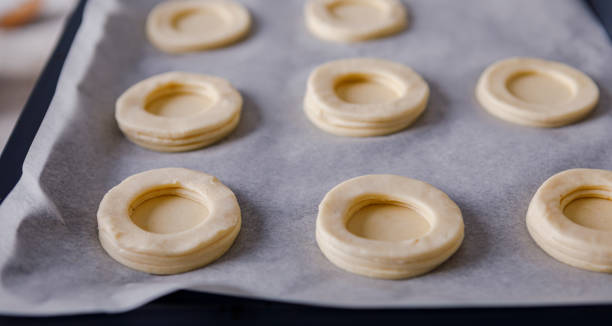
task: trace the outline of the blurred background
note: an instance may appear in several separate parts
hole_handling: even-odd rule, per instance
[[[0,0],[0,153],[3,148],[26,101],[63,28],[64,21],[77,1],[73,0]]]

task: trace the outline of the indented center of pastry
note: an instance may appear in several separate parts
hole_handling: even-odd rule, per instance
[[[374,240],[391,241],[399,241],[421,237],[430,230],[430,224],[425,218],[412,208],[391,204],[370,204],[359,209],[349,218],[346,225],[348,230],[355,235],[360,237]]]
[[[593,197],[584,197],[571,201],[564,209],[564,213],[569,219],[578,224],[592,229],[612,231],[612,200]]]
[[[185,189],[178,190],[174,189],[162,189],[142,196],[133,203],[130,216],[134,224],[146,231],[154,233],[164,234],[180,232],[190,229],[199,224],[208,216],[209,212],[207,208],[203,204],[187,195]]]
[[[383,9],[375,4],[374,1],[362,0],[339,0],[334,2],[333,2],[327,7],[332,16],[338,20],[350,24],[357,24],[364,25],[373,24],[384,19],[384,14]]]
[[[380,104],[390,102],[399,98],[400,96],[399,92],[393,88],[393,82],[381,76],[373,76],[362,74],[352,74],[342,78],[335,84],[335,92],[339,98],[346,102],[356,104]]]
[[[511,94],[520,99],[526,102],[538,104],[553,105],[566,102],[572,98],[573,94],[571,87],[567,83],[552,75],[544,73],[532,71],[528,71],[519,73],[509,78],[506,85]]]
[[[183,85],[174,84],[170,84],[153,91],[147,98],[145,106],[145,110],[154,115],[165,117],[182,117],[195,115],[211,107],[213,103],[212,98],[208,95],[203,87]]]
[[[174,29],[184,34],[197,36],[214,34],[221,32],[226,26],[227,22],[221,13],[213,9],[196,8],[179,13],[172,19],[172,25]]]

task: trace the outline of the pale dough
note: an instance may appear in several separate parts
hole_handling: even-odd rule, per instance
[[[172,152],[191,150],[203,147],[218,141],[226,136],[237,127],[240,119],[242,104],[242,96],[225,80],[217,77],[179,72],[169,72],[149,78],[138,83],[126,90],[117,100],[115,116],[119,127],[129,140],[143,147],[157,151]]]
[[[541,248],[553,257],[562,262],[582,269],[612,273],[612,171],[589,169],[570,169],[557,174],[551,177],[542,184],[535,194],[529,206],[526,219],[528,231],[532,237]]]
[[[305,18],[307,26],[312,33],[321,39],[339,42],[357,42],[394,34],[404,29],[407,24],[407,17],[405,9],[399,0],[311,0],[306,3],[305,10]]]
[[[161,50],[172,53],[188,52],[224,46],[241,39],[249,30],[251,22],[248,10],[237,2],[226,0],[175,0],[160,3],[149,14],[146,25],[147,35],[152,44]]]
[[[413,209],[397,205],[389,204],[372,204],[362,208],[351,216],[347,223],[347,229],[352,233],[361,237],[375,240],[390,241],[400,241],[410,239],[417,238],[425,234],[431,228],[426,219]]]
[[[460,209],[445,193],[426,183],[409,178],[393,175],[367,175],[348,180],[338,185],[328,192],[320,204],[316,225],[316,240],[323,254],[335,265],[349,272],[376,278],[397,279],[416,276],[428,272],[446,260],[459,248],[464,236],[464,225]]]
[[[564,210],[565,215],[577,224],[590,228],[602,230],[612,231],[612,200],[596,198],[582,198],[574,201],[567,205]]]
[[[329,62],[316,68],[309,77],[304,102],[304,110],[310,121],[322,130],[338,135],[358,137],[377,136],[389,134],[404,129],[414,122],[426,108],[429,95],[429,88],[426,82],[413,70],[403,65],[385,60],[369,58],[355,58]]]
[[[213,261],[225,253],[233,243],[240,229],[241,223],[240,209],[234,193],[214,177],[201,172],[179,168],[164,168],[143,172],[129,177],[113,188],[105,195],[100,204],[97,215],[99,238],[103,247],[109,255],[119,262],[131,268],[153,274],[175,274],[201,267]]]
[[[556,127],[566,125],[581,119],[591,111],[598,102],[599,92],[596,84],[585,74],[573,68],[561,63],[532,58],[511,58],[497,62],[486,69],[481,76],[476,87],[476,96],[482,106],[492,114],[502,119],[519,124],[540,127]]]
[[[205,219],[209,212],[204,205],[193,200],[174,195],[162,195],[162,196],[151,198],[137,205],[135,205],[131,216],[132,221],[143,230],[154,233],[173,233],[186,230],[195,226]]]

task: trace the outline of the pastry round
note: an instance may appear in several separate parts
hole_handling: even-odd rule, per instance
[[[404,29],[407,23],[406,11],[400,1],[396,0],[309,0],[305,7],[305,17],[307,26],[313,34],[324,40],[340,42],[357,42],[394,34]]]
[[[351,179],[338,185],[328,192],[320,204],[316,225],[316,240],[323,254],[335,265],[349,272],[376,278],[397,279],[416,276],[428,272],[446,260],[459,248],[464,236],[464,225],[460,209],[445,193],[426,183],[409,178],[393,175],[367,175]]]
[[[147,19],[146,28],[148,38],[158,49],[171,53],[177,53],[201,50],[225,46],[238,40],[248,33],[251,24],[248,10],[242,5],[236,2],[227,0],[175,0],[160,3],[150,13]]]
[[[608,273],[612,272],[612,201],[612,171],[589,169],[570,169],[557,174],[551,177],[542,184],[535,194],[529,206],[526,219],[527,228],[531,236],[542,249],[557,260],[576,267],[588,270]],[[588,210],[589,201],[603,201],[603,205],[595,206],[596,210]],[[595,214],[597,219],[581,216],[575,212],[576,208],[582,210],[589,215]]]
[[[429,88],[426,82],[413,70],[403,65],[385,60],[369,58],[354,58],[328,62],[316,68],[310,75],[304,100],[304,109],[307,116],[314,124],[323,130],[337,135],[358,137],[377,136],[392,133],[407,127],[425,110],[429,94]]]
[[[102,246],[110,256],[127,267],[153,274],[175,274],[199,268],[215,260],[222,255],[230,248],[239,232],[241,224],[241,215],[237,200],[232,191],[213,176],[201,172],[180,168],[164,168],[143,172],[129,177],[113,188],[102,199],[97,214],[99,237]],[[147,208],[144,212],[144,221],[137,220],[136,214],[143,215],[139,210],[152,200],[168,200],[157,208],[163,215],[154,217],[154,208]],[[185,220],[194,215],[193,206],[199,206],[202,211],[195,211],[196,220]]]
[[[495,63],[487,68],[480,77],[476,90],[476,96],[482,106],[492,114],[507,121],[524,125],[540,127],[557,127],[572,123],[582,118],[590,112],[598,102],[599,92],[597,85],[587,75],[567,65],[561,63],[532,58],[510,58]]]
[[[133,142],[143,147],[158,151],[171,152],[182,151],[200,148],[213,143],[223,138],[236,128],[239,122],[242,104],[242,96],[225,80],[217,77],[179,72],[169,72],[152,77],[135,84],[123,93],[117,100],[115,116],[121,131]]]

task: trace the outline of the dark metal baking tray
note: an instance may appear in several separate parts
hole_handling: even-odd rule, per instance
[[[250,323],[315,324],[327,323],[342,324],[393,322],[421,322],[429,325],[478,323],[513,324],[522,321],[544,321],[551,323],[573,324],[612,321],[612,306],[564,306],[529,308],[478,308],[456,309],[367,309],[363,310],[328,308],[251,299],[181,290],[165,296],[129,312],[111,315],[104,314],[52,317],[43,319],[37,318],[0,317],[0,325],[53,324],[80,324],[85,323],[89,325],[106,324],[115,322],[154,325],[166,325],[177,321],[183,324],[221,323],[226,324]],[[0,186],[0,204],[20,178],[22,171],[22,164],[53,97],[64,62],[80,25],[87,0],[80,0],[67,22],[58,43],[34,88],[0,157],[0,170],[4,171]],[[593,10],[593,14],[599,19],[612,41],[612,1],[604,0],[586,0],[587,5]]]

